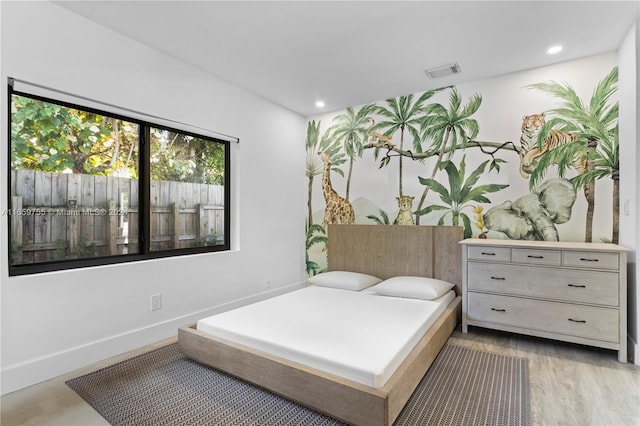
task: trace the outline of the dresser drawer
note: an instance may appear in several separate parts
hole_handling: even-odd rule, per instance
[[[612,269],[619,270],[619,255],[616,253],[588,252],[565,251],[563,254],[563,265],[569,267],[604,269]]]
[[[467,287],[469,291],[478,291],[499,293],[507,295],[511,295],[552,299],[570,302],[587,303],[602,305],[619,306],[619,275],[613,272],[589,271],[543,267],[534,267],[476,262],[468,262]]]
[[[619,331],[618,326],[619,314],[618,310],[570,304],[479,293],[468,292],[468,320],[486,322],[547,332],[611,342],[618,342]]]
[[[475,260],[483,260],[499,262],[510,262],[511,258],[511,248],[497,247],[469,246],[467,249],[467,255],[468,259]]]
[[[521,249],[514,248],[512,249],[511,258],[512,263],[519,263],[536,265],[555,266],[562,266],[562,252],[554,250]]]

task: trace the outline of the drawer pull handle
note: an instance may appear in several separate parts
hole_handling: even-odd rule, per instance
[[[483,252],[480,254],[489,256],[493,256],[497,255],[495,253],[487,252]]]
[[[539,256],[529,255],[526,257],[536,259],[542,259],[545,257],[543,256]]]
[[[580,258],[580,261],[593,262],[597,262],[600,260],[598,259],[594,259],[584,258]]]
[[[491,308],[492,311],[499,312],[506,312],[506,310],[504,309]]]
[[[569,287],[580,288],[586,288],[586,285],[572,284],[568,284]]]
[[[572,322],[579,323],[586,323],[586,321],[584,320],[576,320],[571,318],[567,319]]]
[[[503,281],[507,279],[503,277],[497,277],[491,276],[491,279],[496,280],[498,280]]]

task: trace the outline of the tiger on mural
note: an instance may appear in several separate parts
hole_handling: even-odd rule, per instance
[[[521,130],[520,147],[519,153],[520,159],[520,173],[523,178],[528,179],[537,166],[540,157],[547,152],[552,150],[564,144],[577,141],[578,137],[571,133],[561,131],[551,130],[548,138],[545,140],[540,148],[538,146],[538,137],[542,127],[545,123],[545,113],[524,116]],[[573,161],[573,165],[579,174],[586,172],[586,159],[584,155],[578,154]]]

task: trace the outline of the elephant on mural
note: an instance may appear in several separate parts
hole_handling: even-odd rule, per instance
[[[576,191],[572,183],[562,177],[546,181],[535,191],[519,198],[514,201],[507,201],[489,209],[483,217],[486,228],[493,231],[502,232],[511,239],[518,240],[536,240],[559,241],[558,233],[555,225],[565,223],[571,218],[571,210],[576,199]]]

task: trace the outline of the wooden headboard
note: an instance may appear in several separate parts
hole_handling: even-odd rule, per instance
[[[341,270],[366,273],[385,279],[395,276],[409,275],[431,277],[454,283],[456,287],[456,294],[461,295],[461,248],[458,243],[463,239],[463,228],[451,226],[350,225],[336,224],[329,224],[328,229],[328,271]]]

